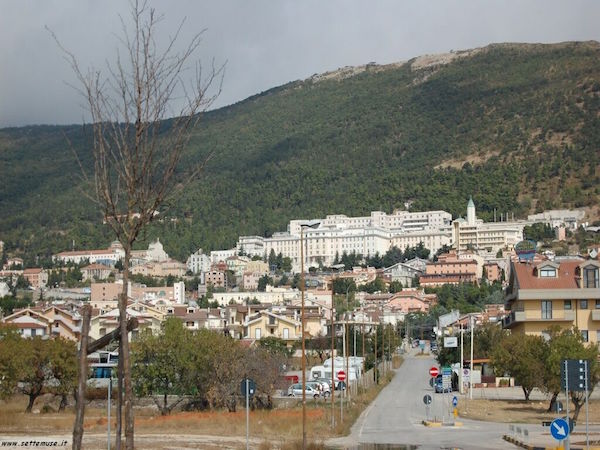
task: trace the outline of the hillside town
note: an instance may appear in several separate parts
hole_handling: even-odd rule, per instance
[[[567,233],[585,225],[583,210],[553,210],[515,221],[503,214],[500,221],[487,223],[477,218],[473,199],[469,199],[464,217],[454,219],[445,211],[410,212],[397,210],[391,214],[376,211],[365,217],[329,215],[314,228],[305,226],[303,220],[290,220],[287,231],[276,233],[271,237],[241,236],[234,248],[205,253],[200,249],[189,256],[185,263],[171,259],[158,238],[149,244],[147,250],[135,250],[130,261],[132,279],[127,283],[128,316],[138,318],[139,328],[131,332],[132,338],[147,329],[157,334],[166,318],[177,317],[189,330],[208,329],[242,340],[254,341],[267,337],[281,338],[291,348],[301,340],[301,320],[302,288],[299,275],[302,266],[305,270],[305,337],[327,336],[331,329],[332,309],[338,320],[361,325],[368,331],[380,323],[401,327],[409,314],[429,314],[438,304],[435,288],[466,283],[496,285],[503,287],[505,294],[473,313],[475,325],[492,322],[516,332],[542,334],[549,323],[578,327],[587,343],[600,343],[600,297],[598,293],[598,248],[590,248],[588,254],[557,256],[548,251],[523,260],[514,249],[523,239],[523,228],[539,222],[552,229],[556,240],[564,240]],[[23,259],[7,255],[0,273],[0,297],[10,295],[15,286],[25,287],[35,301],[25,307],[2,312],[2,323],[17,327],[23,337],[58,336],[77,341],[81,328],[80,308],[86,303],[92,306],[90,337],[96,340],[116,329],[118,321],[118,297],[123,288],[121,261],[125,252],[116,240],[106,248],[64,251],[53,255],[53,267],[23,267]],[[404,258],[385,267],[382,262],[373,267],[367,262],[376,261],[394,249],[399,249]],[[63,275],[77,270],[76,281],[68,286]],[[336,309],[334,294],[344,295],[346,304]],[[431,327],[440,336],[452,323]],[[461,314],[452,316],[458,323],[465,318]]]

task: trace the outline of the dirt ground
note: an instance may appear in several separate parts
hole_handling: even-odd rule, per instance
[[[526,423],[539,424],[541,421],[552,420],[556,418],[557,414],[553,412],[547,412],[549,402],[536,400],[527,402],[523,400],[474,399],[464,401],[458,408],[459,415],[464,418],[505,423]],[[600,400],[592,399],[589,404],[589,423],[600,424]],[[580,422],[585,421],[585,405],[580,412],[578,420]],[[572,416],[573,407],[571,404],[570,415]]]

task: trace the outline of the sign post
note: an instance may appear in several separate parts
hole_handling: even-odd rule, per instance
[[[241,382],[240,389],[241,387],[241,394],[245,396],[246,402],[246,449],[249,450],[249,397],[254,395],[256,388],[255,382],[247,377]]]
[[[562,441],[567,439],[569,435],[570,431],[568,422],[562,418],[556,418],[551,424],[550,430],[553,437],[559,441]]]
[[[345,388],[345,384],[346,374],[343,370],[341,370],[337,372],[337,377],[339,381],[338,385],[340,386],[340,400],[341,398],[340,407],[340,422],[343,422],[343,406],[344,392],[342,392],[342,382]]]
[[[428,394],[423,397],[423,401],[426,406],[426,420],[429,421],[429,417],[430,405],[432,402],[432,397]]]

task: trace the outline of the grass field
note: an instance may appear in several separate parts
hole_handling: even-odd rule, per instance
[[[201,448],[242,448],[246,434],[246,413],[243,407],[234,413],[223,411],[178,412],[162,417],[153,407],[135,407],[135,424],[136,440],[138,435],[145,440],[144,448],[162,448],[164,436],[186,437],[187,442],[203,438]],[[307,426],[307,437],[313,449],[321,448],[324,439],[348,434],[351,426],[360,414],[378,394],[388,380],[383,380],[379,385],[365,392],[360,392],[344,405],[344,421],[340,421],[340,407],[338,394],[333,408],[335,427],[331,426],[331,400],[307,400],[306,414]],[[74,420],[74,412],[72,407],[63,412],[42,412],[31,414],[24,413],[27,401],[24,396],[15,396],[8,401],[0,403],[0,435],[21,436],[67,436],[71,434]],[[302,447],[302,412],[301,401],[287,409],[256,410],[250,412],[250,435],[255,445],[264,450],[273,449],[293,449]],[[98,442],[105,441],[107,426],[106,406],[100,407],[86,407],[84,427],[86,435],[95,436]],[[39,398],[34,407],[34,411],[42,411],[45,404],[51,397]],[[116,411],[113,407],[111,414],[111,429],[114,437]],[[217,441],[212,445],[205,444],[209,438]],[[96,448],[96,444],[90,444],[88,448]],[[223,437],[223,442],[219,442],[218,436]],[[177,448],[187,448],[178,444]],[[157,436],[153,442],[152,435]]]

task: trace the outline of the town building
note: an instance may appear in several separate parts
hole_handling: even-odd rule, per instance
[[[585,216],[585,209],[578,209],[576,210],[548,210],[538,214],[528,215],[527,221],[534,223],[542,223],[547,224],[554,228],[564,227],[571,230],[576,230]]]
[[[88,250],[66,251],[53,255],[53,261],[56,262],[80,264],[84,262],[91,264],[97,263],[113,267],[120,260],[124,257],[125,253],[120,242],[114,241],[107,249],[99,250]]]
[[[505,303],[508,314],[503,321],[503,326],[513,332],[537,335],[547,335],[547,331],[553,324],[565,328],[577,328],[583,336],[584,341],[595,345],[600,343],[600,264],[597,260],[579,258],[557,259],[553,261],[547,260],[528,262],[512,261],[509,285],[506,292]]]
[[[305,227],[303,231],[305,267],[324,265],[333,266],[335,259],[343,254],[357,253],[366,256],[383,255],[393,246],[403,249],[416,246],[421,243],[433,253],[443,246],[451,243],[452,231],[451,224],[452,216],[444,211],[411,212],[405,211],[396,211],[391,215],[375,210],[370,216],[360,217],[348,217],[344,215],[329,215],[324,219],[316,220],[320,224],[315,228]],[[291,220],[286,232],[276,232],[269,238],[257,236],[241,236],[232,254],[242,250],[245,254],[265,257],[272,252],[291,258],[294,273],[300,271],[300,230],[304,220]]]
[[[103,264],[91,264],[84,267],[81,270],[83,278],[83,281],[92,280],[99,281],[106,280],[113,272],[113,268],[110,267]]]
[[[29,282],[30,286],[34,289],[39,289],[47,286],[49,276],[47,272],[41,268],[27,268],[29,269],[24,269],[22,274],[25,279]]]
[[[433,287],[445,284],[477,283],[481,275],[483,264],[482,258],[476,256],[471,253],[460,254],[454,251],[446,254],[439,255],[437,262],[428,262],[424,274],[420,276],[419,281],[421,286],[426,287]]]
[[[187,269],[194,274],[200,274],[198,273],[209,271],[211,267],[211,260],[209,256],[203,253],[202,249],[200,249],[189,256],[186,262]]]
[[[500,250],[512,250],[515,244],[523,239],[523,228],[530,223],[526,221],[510,221],[484,223],[482,219],[477,219],[475,205],[471,197],[467,206],[467,219],[459,218],[453,221],[452,225],[453,227],[452,245],[459,253],[469,250],[476,252],[482,255],[488,254],[494,255]]]

